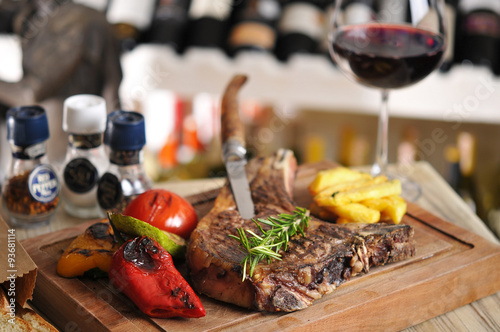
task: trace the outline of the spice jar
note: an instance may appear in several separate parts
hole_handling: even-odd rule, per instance
[[[103,134],[106,128],[106,103],[103,97],[92,95],[76,95],[66,99],[64,103],[63,116],[63,130],[68,133],[69,142],[64,163],[63,163],[61,179],[62,183],[62,195],[66,212],[73,216],[81,218],[99,218],[104,216],[97,202],[97,189],[99,177],[109,168],[109,160],[103,144]]]
[[[49,129],[45,110],[38,106],[22,106],[11,109],[7,112],[7,139],[11,146],[12,154],[12,159],[7,173],[2,192],[2,205],[12,226],[29,227],[41,225],[49,223],[59,203],[59,191],[60,187],[59,180],[55,171],[49,164],[46,155],[46,142],[49,137]]]
[[[120,110],[112,112],[108,115],[107,126],[104,136],[104,142],[109,148],[109,157],[110,165],[108,171],[100,178],[97,192],[98,202],[101,208],[107,211],[111,211],[121,213],[131,200],[148,189],[152,189],[152,183],[145,171],[143,164],[143,148],[146,142],[144,117],[139,113]]]

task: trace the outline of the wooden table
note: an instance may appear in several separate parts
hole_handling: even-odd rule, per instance
[[[405,168],[405,172],[422,187],[422,196],[415,202],[420,206],[439,217],[456,224],[485,238],[485,241],[500,242],[496,237],[487,227],[468,207],[437,172],[427,162],[419,162],[413,166]],[[494,294],[407,329],[407,331],[500,331],[500,292]],[[179,182],[168,182],[157,184],[158,187],[167,189],[184,196],[195,194],[219,187],[224,183],[225,179],[204,179]],[[61,207],[56,214],[55,220],[48,226],[32,229],[18,229],[16,233],[19,240],[73,226],[88,221],[69,216]]]

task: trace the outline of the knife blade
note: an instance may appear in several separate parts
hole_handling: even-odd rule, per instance
[[[245,219],[251,219],[254,215],[254,205],[252,200],[251,193],[245,169],[246,161],[246,153],[244,133],[244,128],[239,116],[239,111],[237,94],[242,85],[246,82],[247,78],[245,75],[235,75],[227,86],[222,98],[221,111],[221,133],[223,157],[234,198],[240,215]]]

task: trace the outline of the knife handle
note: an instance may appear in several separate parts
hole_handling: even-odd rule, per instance
[[[221,107],[221,130],[222,144],[224,145],[232,140],[234,145],[234,143],[239,143],[244,150],[245,144],[244,128],[239,115],[239,110],[237,94],[241,87],[247,80],[247,75],[236,74],[232,79],[228,85],[223,95]]]

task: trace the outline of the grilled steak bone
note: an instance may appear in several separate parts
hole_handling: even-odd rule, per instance
[[[287,251],[282,253],[282,261],[276,260],[268,264],[264,261],[258,264],[252,277],[247,276],[243,282],[241,261],[246,255],[241,249],[237,241],[228,237],[228,234],[237,234],[236,229],[241,227],[259,232],[252,221],[242,219],[238,212],[230,187],[226,184],[221,190],[212,209],[199,223],[192,235],[188,245],[187,260],[193,287],[199,292],[222,301],[261,311],[294,311],[308,307],[315,300],[331,292],[342,283],[360,272],[368,272],[370,267],[402,260],[414,255],[413,228],[406,225],[395,225],[377,224],[337,225],[311,218],[305,237],[298,235],[292,237]],[[247,171],[257,218],[263,218],[281,213],[290,213],[294,211],[295,205],[291,198],[296,166],[296,161],[291,150],[281,150],[271,157],[252,159],[247,166]]]

